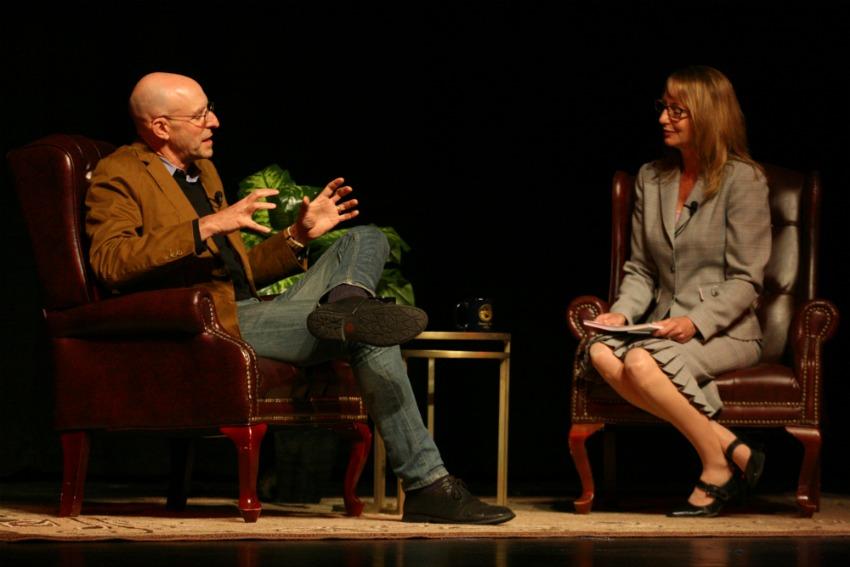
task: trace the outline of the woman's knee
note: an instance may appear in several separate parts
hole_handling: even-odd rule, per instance
[[[613,381],[618,380],[622,364],[609,347],[600,343],[594,343],[589,350],[590,361],[592,365],[603,378],[609,383]]]
[[[613,356],[613,353],[610,348],[603,344],[598,342],[591,345],[589,349],[590,360],[594,367],[598,370],[600,364],[603,364]]]
[[[653,357],[647,350],[640,348],[629,349],[624,358],[624,373],[627,379],[631,381],[636,386],[643,388],[656,377],[659,370],[659,366]]]

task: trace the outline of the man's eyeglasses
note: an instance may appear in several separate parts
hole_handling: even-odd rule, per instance
[[[214,103],[210,101],[207,104],[205,109],[199,113],[192,115],[162,115],[161,117],[171,120],[184,121],[192,123],[192,124],[200,127],[206,125],[209,112],[214,112]]]
[[[689,116],[689,111],[686,109],[674,104],[670,105],[666,104],[663,100],[659,99],[655,101],[655,109],[660,114],[666,110],[670,119],[674,121],[680,120]]]

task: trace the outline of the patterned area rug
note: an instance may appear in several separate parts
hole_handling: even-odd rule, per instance
[[[602,509],[587,515],[575,515],[567,502],[543,498],[510,500],[510,505],[518,515],[514,520],[500,526],[463,526],[401,523],[399,516],[387,513],[368,512],[359,518],[346,518],[342,512],[341,500],[323,500],[320,504],[302,505],[265,504],[258,523],[248,524],[240,519],[233,498],[191,497],[187,509],[178,513],[165,510],[163,497],[127,496],[119,487],[87,496],[81,517],[61,519],[55,515],[57,507],[54,493],[31,495],[19,487],[3,485],[0,494],[0,541],[54,540],[65,541],[127,540],[132,541],[190,541],[251,539],[266,540],[457,538],[648,537],[740,536],[757,537],[786,536],[850,536],[850,496],[824,495],[821,512],[810,519],[796,517],[792,495],[777,495],[751,500],[747,507],[719,518],[682,520],[667,518],[663,513],[671,503],[630,501],[616,509]]]

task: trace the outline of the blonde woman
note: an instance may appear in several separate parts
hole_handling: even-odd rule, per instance
[[[617,333],[599,336],[589,349],[592,366],[626,401],[674,425],[694,447],[702,463],[702,472],[685,506],[668,515],[687,517],[713,517],[741,491],[743,481],[754,487],[764,468],[764,454],[740,442],[733,433],[712,419],[723,407],[712,377],[726,371],[755,364],[761,356],[761,329],[752,307],[762,288],[763,269],[770,255],[771,235],[766,181],[760,167],[748,155],[743,115],[730,81],[715,68],[688,67],[669,75],[662,98],[656,103],[668,157],[642,166],[637,178],[630,259],[626,262],[621,290],[609,313],[600,314],[595,321],[613,326],[652,321],[659,326],[650,337]]]

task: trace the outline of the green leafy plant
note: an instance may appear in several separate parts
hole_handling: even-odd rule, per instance
[[[279,189],[279,194],[265,199],[277,205],[275,209],[257,211],[254,215],[255,222],[271,229],[271,233],[263,234],[242,231],[242,238],[247,248],[251,248],[295,222],[304,196],[313,199],[323,188],[296,184],[289,172],[275,163],[239,181],[238,199],[242,199],[255,189],[262,188]],[[387,237],[390,247],[389,257],[376,291],[378,297],[392,297],[400,304],[415,305],[415,300],[412,284],[402,275],[400,268],[403,253],[408,252],[410,248],[393,227],[378,227]],[[322,254],[339,238],[347,232],[347,227],[329,232],[309,243],[307,254],[308,264],[315,263]],[[304,274],[295,274],[258,291],[261,295],[281,293],[296,283]]]

